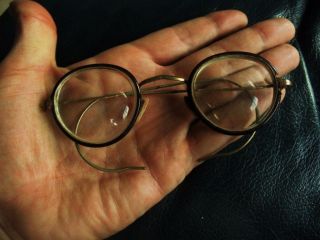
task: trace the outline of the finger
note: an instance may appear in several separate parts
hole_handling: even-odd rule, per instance
[[[227,34],[243,27],[247,24],[247,19],[246,15],[239,11],[233,10],[227,10],[212,13],[206,16],[197,18],[153,33],[131,43],[134,46],[148,53],[155,62],[161,65],[166,65],[208,44],[214,40]]]
[[[293,25],[289,20],[281,18],[275,19],[267,20],[252,26],[244,29],[238,32],[220,40],[194,53],[183,59],[172,66],[174,72],[187,77],[197,63],[198,64],[200,61],[209,56],[224,52],[233,51],[243,51],[247,52],[258,53],[285,43],[289,41],[293,38],[295,33],[295,29]]]
[[[7,70],[12,70],[13,72],[21,70],[30,70],[34,69],[38,71],[49,66],[55,65],[55,57],[56,39],[57,37],[55,24],[49,13],[41,6],[35,2],[26,0],[22,0],[13,2],[10,7],[17,20],[17,30],[15,43],[9,54],[2,63],[2,67]]]
[[[300,57],[298,52],[296,48],[289,44],[284,44],[282,45],[274,48],[261,54],[261,56],[262,56],[268,60],[273,66],[275,66],[277,73],[279,77],[283,76],[287,74],[298,66],[300,61]],[[284,98],[286,93],[286,89],[282,89],[281,92],[281,102]]]
[[[194,159],[199,159],[209,154],[216,152],[220,150],[233,141],[239,137],[225,135],[212,130],[206,125],[201,121],[197,121],[190,125],[188,135],[188,139],[192,152]],[[261,55],[267,59],[277,70],[280,76],[284,75],[291,71],[297,67],[299,63],[299,56],[297,50],[292,46],[288,44],[283,44],[262,53]],[[234,108],[238,108],[237,106]]]
[[[276,68],[278,76],[282,76],[287,74],[291,71],[295,69],[299,64],[300,60],[299,54],[296,48],[289,44],[283,44],[279,46],[278,46],[267,51],[261,53],[261,56],[268,60],[272,65]]]

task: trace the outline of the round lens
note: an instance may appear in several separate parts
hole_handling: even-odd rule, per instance
[[[85,144],[98,145],[109,143],[124,135],[131,126],[136,118],[139,98],[138,88],[134,78],[122,69],[116,66],[102,65],[97,66],[89,66],[80,68],[68,74],[62,79],[55,92],[54,99],[54,108],[58,121],[65,131],[73,138]]]
[[[200,114],[211,124],[221,129],[230,133],[243,132],[253,129],[262,123],[268,118],[274,107],[276,102],[276,87],[274,73],[273,69],[266,61],[252,55],[240,54],[222,54],[215,57],[212,57],[202,63],[193,75],[191,87],[193,100]]]

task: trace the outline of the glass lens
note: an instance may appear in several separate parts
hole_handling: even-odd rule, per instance
[[[133,81],[129,76],[120,70],[112,67],[91,67],[78,70],[67,76],[60,84],[56,94],[56,99],[58,107],[58,119],[61,123],[63,127],[67,132],[80,141],[92,144],[103,144],[112,141],[124,133],[134,119],[138,101],[138,93]]]
[[[246,131],[251,129],[262,123],[269,115],[275,103],[275,92],[274,75],[270,67],[260,59],[243,55],[225,55],[212,58],[200,66],[193,78],[192,87],[192,96],[197,108],[208,121],[219,128],[230,132],[241,131]]]

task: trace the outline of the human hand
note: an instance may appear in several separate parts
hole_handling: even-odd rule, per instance
[[[234,138],[209,130],[203,123],[190,124],[195,118],[186,106],[170,101],[170,97],[162,96],[151,101],[142,119],[123,140],[106,150],[109,155],[117,155],[120,165],[147,165],[147,171],[134,171],[117,174],[105,174],[92,169],[81,160],[72,141],[65,136],[56,125],[50,113],[45,111],[41,107],[44,101],[48,99],[57,80],[69,69],[89,63],[111,63],[126,68],[140,80],[156,75],[165,74],[187,77],[195,65],[207,56],[226,51],[246,51],[260,54],[271,62],[277,69],[280,75],[286,74],[298,65],[299,57],[295,48],[287,44],[294,36],[294,28],[288,20],[282,19],[268,20],[246,28],[247,20],[245,15],[237,11],[226,11],[218,12],[157,32],[135,41],[109,50],[67,68],[56,67],[55,58],[56,34],[55,25],[49,14],[40,5],[30,1],[21,1],[14,4],[21,23],[19,36],[13,49],[0,65],[0,131],[2,138],[0,145],[1,167],[0,208],[2,229],[13,239],[100,239],[110,236],[130,224],[177,186],[198,163],[196,160],[209,153],[217,151],[227,145]]]

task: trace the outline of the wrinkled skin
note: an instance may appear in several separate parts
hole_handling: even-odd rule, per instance
[[[103,239],[121,230],[141,216],[181,182],[192,169],[198,165],[197,159],[209,153],[217,151],[233,140],[232,137],[223,135],[210,130],[200,122],[191,124],[195,117],[191,111],[179,101],[173,102],[170,97],[162,96],[151,101],[143,117],[126,138],[111,148],[106,150],[110,155],[117,155],[120,165],[144,165],[148,170],[111,174],[102,173],[85,164],[75,150],[74,145],[59,129],[53,119],[52,114],[41,107],[50,94],[57,80],[69,69],[88,63],[112,63],[126,68],[140,80],[160,74],[170,74],[186,77],[198,62],[208,56],[225,51],[247,51],[260,54],[267,59],[278,69],[279,75],[286,74],[298,65],[299,57],[296,49],[287,43],[294,37],[294,26],[287,19],[271,19],[246,28],[247,19],[244,13],[233,10],[217,12],[157,32],[132,42],[108,50],[67,68],[58,67],[55,62],[56,32],[55,24],[47,11],[36,3],[29,1],[19,1],[13,5],[20,25],[15,45],[0,66],[0,162],[0,215],[2,231],[12,239]]]

